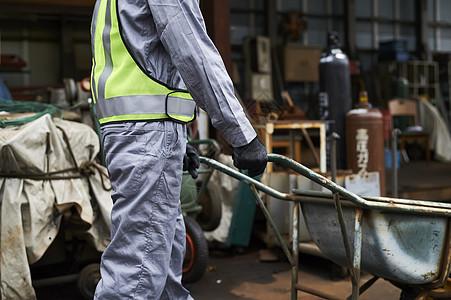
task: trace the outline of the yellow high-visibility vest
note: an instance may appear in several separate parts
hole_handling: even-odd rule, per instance
[[[97,115],[100,124],[119,121],[158,120],[165,120],[169,119],[184,123],[191,121],[195,118],[195,103],[188,91],[174,89],[144,73],[128,50],[121,36],[117,12],[117,0],[102,0],[99,5],[97,16],[91,25],[91,36],[94,54],[91,77],[91,88]]]

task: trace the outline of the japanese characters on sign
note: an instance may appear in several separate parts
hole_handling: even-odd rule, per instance
[[[362,175],[367,173],[368,162],[369,160],[368,142],[369,138],[368,134],[368,130],[366,129],[360,128],[362,129],[357,129],[356,138],[357,165],[358,169],[359,169],[358,174]]]

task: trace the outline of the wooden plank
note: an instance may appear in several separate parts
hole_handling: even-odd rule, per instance
[[[13,119],[18,119],[26,117],[29,117],[34,115],[37,113],[32,112],[29,112],[25,113],[0,113],[0,120],[6,121],[15,120]]]

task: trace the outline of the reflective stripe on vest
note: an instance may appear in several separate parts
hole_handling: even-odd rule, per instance
[[[133,119],[134,120],[145,120],[152,116],[150,119],[167,119],[168,117],[177,121],[184,122],[190,122],[193,118],[193,112],[196,107],[191,105],[194,101],[174,96],[172,94],[167,97],[167,106],[160,104],[166,102],[166,96],[156,95],[142,95],[119,97],[110,98],[103,101],[98,101],[96,104],[97,115],[99,120],[103,120],[103,123],[114,121],[121,121]]]
[[[103,0],[97,3],[91,27],[91,39],[94,55],[91,80],[92,93],[98,118],[101,124],[116,121],[153,120],[171,119],[180,122],[189,122],[195,118],[195,102],[187,91],[170,88],[147,75],[134,60],[125,45],[120,34],[117,12],[117,0]]]

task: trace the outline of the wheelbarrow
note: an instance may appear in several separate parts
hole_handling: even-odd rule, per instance
[[[201,162],[241,181],[249,185],[259,206],[275,234],[291,266],[291,299],[295,300],[299,290],[327,299],[339,299],[335,296],[301,285],[298,280],[299,250],[299,219],[302,210],[310,235],[325,257],[349,269],[352,283],[352,293],[347,299],[356,299],[379,278],[386,279],[401,289],[401,299],[424,299],[420,297],[432,296],[436,299],[451,299],[451,293],[445,291],[440,293],[434,290],[444,286],[449,276],[451,255],[450,248],[450,228],[451,204],[447,203],[380,197],[360,197],[291,159],[277,154],[268,154],[268,161],[289,169],[328,189],[330,193],[302,190],[294,190],[290,193],[283,193],[209,158],[201,157]],[[294,202],[293,209],[293,230],[291,240],[291,250],[279,232],[258,191],[281,200]],[[362,270],[375,276],[360,286],[360,275]]]

